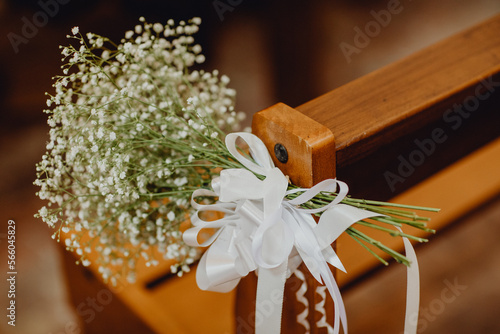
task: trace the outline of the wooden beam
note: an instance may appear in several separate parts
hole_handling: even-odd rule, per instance
[[[407,189],[482,146],[500,136],[500,114],[498,105],[500,98],[500,15],[489,20],[336,89],[296,108],[296,109],[330,129],[335,136],[336,148],[337,177],[348,183],[354,196],[386,200]],[[409,173],[398,173],[403,160],[409,160],[411,155],[420,156],[418,143],[433,140],[433,136],[445,139],[436,144],[432,152],[424,152],[424,157],[411,166]],[[390,182],[390,175],[398,177],[397,181]]]
[[[371,153],[385,144],[393,143],[397,139],[409,132],[413,132],[442,117],[446,108],[454,103],[463,101],[463,95],[475,94],[474,88],[484,80],[494,77],[496,83],[500,69],[500,14],[478,25],[378,70],[351,82],[300,106],[296,109],[330,129],[336,138],[337,162],[338,167],[347,165]],[[498,82],[494,88],[499,88]]]

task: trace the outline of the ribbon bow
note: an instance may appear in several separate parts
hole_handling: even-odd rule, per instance
[[[210,247],[201,258],[196,275],[198,286],[204,290],[227,292],[233,289],[243,277],[253,270],[258,271],[258,281],[256,305],[256,333],[280,333],[284,285],[288,275],[296,269],[302,261],[318,282],[325,284],[334,302],[334,334],[339,332],[339,319],[346,334],[347,324],[345,308],[337,285],[330,269],[328,263],[345,272],[344,267],[331,245],[349,226],[360,220],[382,215],[339,203],[347,195],[348,189],[346,184],[335,179],[324,180],[310,189],[295,189],[288,191],[288,180],[279,169],[275,167],[263,142],[257,136],[247,133],[233,133],[226,136],[226,145],[229,151],[246,169],[230,169],[222,170],[219,177],[212,180],[213,191],[198,189],[193,193],[191,203],[196,212],[191,218],[193,227],[185,231],[183,237],[186,243],[193,246]],[[339,191],[334,201],[318,209],[304,209],[299,207],[323,191],[335,192]],[[253,161],[240,153],[236,146],[238,136],[247,142]],[[199,215],[206,211],[214,211],[223,214],[223,218],[207,222]],[[198,203],[195,199],[203,196],[219,198],[215,204],[207,205]],[[197,241],[205,228],[216,230],[205,242]],[[317,225],[310,214],[323,212]],[[286,196],[299,192],[303,193],[290,200]],[[256,174],[263,176],[263,180],[259,179]]]

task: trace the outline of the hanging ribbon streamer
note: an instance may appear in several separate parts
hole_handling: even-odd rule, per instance
[[[299,188],[287,192],[288,180],[279,169],[275,167],[265,145],[257,136],[247,133],[233,133],[226,136],[226,145],[230,153],[246,168],[222,170],[219,177],[212,180],[213,191],[202,189],[196,190],[193,194],[191,203],[196,211],[192,218],[193,227],[184,232],[184,241],[191,246],[209,247],[200,260],[196,275],[198,286],[204,290],[227,292],[233,289],[244,276],[255,269],[258,274],[255,325],[256,334],[280,332],[284,287],[288,272],[292,274],[303,261],[315,280],[325,284],[334,303],[334,334],[339,333],[340,323],[347,334],[347,322],[345,308],[337,285],[328,264],[346,272],[331,244],[352,224],[360,220],[382,215],[339,203],[347,195],[348,189],[346,184],[335,179],[325,180],[308,189]],[[319,209],[303,209],[299,206],[323,192],[337,192],[335,200]],[[244,156],[236,147],[238,136],[248,144],[253,161]],[[416,259],[412,258],[414,264],[408,274],[409,281],[415,289],[415,274],[418,289],[418,267],[415,271]],[[224,217],[213,221],[205,221],[202,216],[204,211],[220,212]],[[206,205],[196,201],[201,197],[219,198],[215,204]],[[207,240],[199,243],[199,237],[205,229],[216,230]],[[415,297],[408,294],[407,310],[415,308]],[[321,216],[317,225],[311,214],[321,212]],[[301,192],[296,198],[289,200],[285,196]],[[415,332],[405,327],[405,333],[417,332],[415,323]],[[255,174],[265,177],[261,181]],[[415,309],[418,313],[418,296]]]

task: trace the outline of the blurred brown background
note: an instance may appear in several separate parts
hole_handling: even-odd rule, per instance
[[[92,31],[119,40],[125,31],[132,28],[142,14],[149,22],[186,19],[195,16],[202,17],[203,23],[198,37],[207,55],[206,69],[216,68],[230,77],[238,94],[237,109],[245,111],[249,115],[279,101],[295,106],[486,19],[500,12],[500,2],[496,0],[433,0],[401,1],[402,11],[359,53],[346,58],[339,46],[343,42],[353,44],[356,26],[362,27],[373,18],[369,11],[386,9],[388,1],[367,0],[347,1],[241,1],[83,0],[0,0],[0,273],[6,273],[7,249],[6,236],[8,219],[15,219],[17,229],[17,326],[13,328],[7,325],[4,314],[0,323],[0,333],[66,333],[65,325],[71,320],[78,321],[75,312],[69,305],[58,247],[50,237],[51,231],[33,216],[40,205],[34,194],[34,166],[44,152],[47,133],[44,92],[51,91],[51,77],[59,73],[60,57],[58,46],[66,43],[65,37],[73,26],[79,26],[82,32]],[[422,307],[430,307],[450,282],[457,281],[466,288],[438,314],[430,312],[422,331],[426,333],[499,333],[500,327],[497,317],[500,311],[500,246],[496,236],[500,235],[500,200],[495,200],[456,224],[457,228],[444,232],[429,244],[418,248],[422,277]],[[351,333],[398,333],[402,331],[402,319],[393,316],[392,310],[404,308],[403,295],[404,274],[402,267],[392,266],[344,292]],[[7,287],[3,278],[0,287],[1,308],[5,310]],[[40,20],[34,30],[24,27],[36,17]],[[401,287],[390,286],[394,276],[400,277]]]

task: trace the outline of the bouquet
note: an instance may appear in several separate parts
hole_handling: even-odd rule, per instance
[[[176,24],[170,19],[166,24],[149,24],[142,17],[141,22],[117,44],[105,37],[90,33],[82,35],[76,26],[69,36],[77,45],[62,47],[63,74],[54,78],[55,94],[49,94],[47,109],[50,137],[46,153],[38,164],[35,185],[39,186],[38,197],[49,202],[36,215],[56,230],[52,236],[59,241],[63,233],[67,249],[76,253],[82,265],[89,266],[91,253],[97,254],[96,263],[104,280],[114,283],[123,276],[133,283],[137,260],[142,257],[148,265],[156,265],[160,260],[156,254],[162,254],[163,258],[177,260],[171,269],[179,275],[189,270],[189,265],[199,259],[202,251],[185,243],[181,235],[189,225],[189,218],[196,210],[189,202],[196,189],[210,189],[212,180],[224,169],[245,169],[262,181],[265,176],[251,170],[230,152],[223,141],[227,133],[238,130],[245,114],[234,110],[235,91],[228,87],[229,78],[215,71],[209,72],[198,69],[205,59],[192,35],[198,31],[200,18]],[[437,211],[433,209],[353,198],[327,188],[299,205],[303,210],[314,210],[335,202],[379,214],[371,218],[358,221],[345,232],[385,264],[388,263],[373,251],[372,247],[379,248],[399,262],[410,265],[408,258],[358,230],[356,224],[384,231],[395,237],[405,237],[423,243],[425,239],[413,236],[393,228],[407,225],[431,232],[426,226],[427,218],[418,216],[409,210]],[[286,200],[294,200],[306,191],[289,182],[286,194]],[[219,199],[199,192],[195,203],[214,204]],[[236,149],[250,161],[256,160],[243,145]],[[320,217],[324,212],[316,210],[314,214]]]

